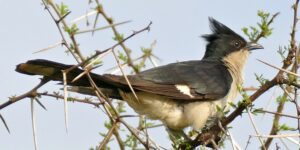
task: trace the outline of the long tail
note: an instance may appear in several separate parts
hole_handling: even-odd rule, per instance
[[[66,70],[74,65],[68,65],[51,61],[47,60],[39,59],[35,59],[37,60],[30,60],[25,63],[18,64],[15,70],[20,73],[26,74],[29,75],[41,75],[51,80],[58,81],[63,81],[63,75],[62,70]],[[93,80],[102,90],[102,92],[111,98],[115,98],[119,99],[121,98],[118,91],[116,86],[114,84],[108,83],[111,81],[109,81],[104,77],[100,75],[92,73],[90,73],[91,76]],[[78,68],[75,68],[66,74],[67,84],[71,86],[87,87],[91,87],[89,80],[87,76],[83,76],[74,82],[72,82],[74,78],[75,78],[80,74],[84,71],[83,70]],[[85,92],[77,91],[78,92],[85,94],[89,94],[89,92],[83,91]],[[73,90],[76,89],[89,89],[87,88],[73,88]]]

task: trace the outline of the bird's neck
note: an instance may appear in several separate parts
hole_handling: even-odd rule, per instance
[[[223,61],[226,67],[228,67],[229,71],[236,83],[237,84],[241,85],[243,82],[243,73],[244,67],[248,58],[249,54],[249,51],[247,50],[240,50],[227,55],[228,56],[224,57],[222,61]]]

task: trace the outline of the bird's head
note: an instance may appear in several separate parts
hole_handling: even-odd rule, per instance
[[[206,51],[204,57],[202,58],[211,58],[222,59],[227,56],[235,52],[243,51],[243,52],[247,53],[252,50],[256,49],[260,49],[264,48],[260,45],[255,43],[249,42],[248,42],[242,37],[226,26],[212,18],[209,18],[210,26],[212,32],[211,34],[203,35],[202,37],[208,42],[206,47]]]

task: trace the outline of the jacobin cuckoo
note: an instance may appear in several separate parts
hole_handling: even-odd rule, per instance
[[[243,81],[243,70],[251,50],[264,48],[261,45],[249,42],[247,43],[245,39],[226,26],[212,18],[209,19],[212,33],[202,36],[207,42],[205,54],[201,60],[196,60],[173,63],[147,70],[135,75],[129,75],[128,78],[138,98],[138,101],[131,91],[124,77],[119,75],[106,74],[102,75],[91,73],[93,79],[97,85],[107,97],[123,100],[127,102],[138,114],[145,115],[151,119],[161,120],[167,127],[176,131],[184,128],[190,126],[198,130],[203,128],[209,121],[218,116],[217,107],[224,108],[227,103],[235,99],[238,93],[238,87]],[[62,81],[62,71],[72,66],[46,60],[37,59],[28,61],[17,66],[16,71],[26,74],[33,75],[41,75],[53,80]],[[88,78],[84,76],[79,79],[75,82],[70,82],[84,70],[77,68],[67,74],[67,81],[69,86],[86,87],[91,87]]]

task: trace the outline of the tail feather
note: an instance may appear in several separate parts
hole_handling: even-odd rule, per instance
[[[62,70],[65,70],[72,67],[74,65],[68,65],[51,61],[47,60],[39,59],[35,59],[37,60],[30,60],[25,63],[18,64],[15,70],[20,73],[26,74],[29,75],[41,75],[51,80],[58,81],[63,81],[63,77]],[[112,98],[118,98],[121,96],[119,95],[111,95],[114,94],[118,94],[117,89],[114,84],[110,84],[108,80],[102,76],[97,74],[91,73],[91,76],[94,81],[97,85],[103,89],[104,89],[103,92],[107,91],[109,92],[104,94],[106,94]],[[78,68],[76,68],[67,73],[67,84],[72,86],[89,87],[90,87],[90,83],[88,78],[86,77],[88,76],[83,76],[74,82],[71,81],[84,71],[83,70]]]
[[[71,65],[67,65],[51,61],[39,59],[35,59],[37,60],[30,60],[25,63],[24,63],[17,65],[16,69],[15,69],[17,72],[29,75],[41,75],[48,78],[52,80],[58,81],[62,81],[63,79],[62,70],[65,70],[73,66]],[[69,84],[73,84],[70,82],[78,75],[82,72],[82,70],[78,68],[73,69],[75,70],[70,71],[67,75],[67,81]],[[80,84],[82,86],[86,86],[86,82],[87,84],[85,77],[82,78],[76,82],[76,84]]]
[[[68,91],[74,92],[82,94],[95,96],[95,94],[94,90],[90,87],[73,86],[72,87],[68,87]],[[118,90],[111,89],[107,88],[100,88],[101,92],[106,96],[114,99],[120,99],[121,101],[122,97],[120,95]]]

